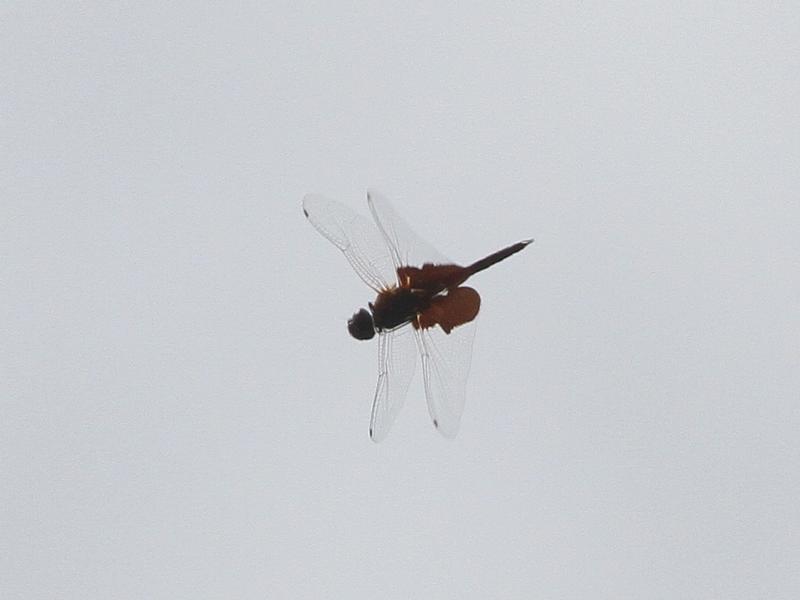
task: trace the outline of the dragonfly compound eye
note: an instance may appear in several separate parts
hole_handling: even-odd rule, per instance
[[[362,308],[361,310],[354,314],[352,318],[348,322],[348,330],[352,337],[361,340],[368,340],[374,337],[375,333],[375,329],[372,315],[366,309]]]

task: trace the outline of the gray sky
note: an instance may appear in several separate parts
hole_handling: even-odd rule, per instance
[[[683,6],[619,3],[612,7],[423,5],[251,3],[200,6],[196,3],[83,4],[7,2],[1,10],[0,333],[0,586],[4,598],[796,598],[800,593],[800,172],[800,9],[731,3]],[[367,435],[375,372],[375,345],[349,339],[344,321],[371,296],[340,255],[304,220],[299,204],[305,192],[322,192],[366,214],[365,189],[372,184],[382,190],[420,234],[463,263],[529,236],[537,239],[531,248],[474,278],[483,300],[461,432],[453,443],[440,438],[429,423],[420,378],[415,380],[392,434],[378,446]]]

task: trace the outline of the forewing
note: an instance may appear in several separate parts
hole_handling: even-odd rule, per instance
[[[421,356],[425,391],[429,413],[437,430],[446,438],[454,438],[457,434],[465,403],[466,387],[471,361],[476,322],[472,321],[454,328],[448,335],[438,326],[416,330],[416,336]]]
[[[379,334],[379,353],[378,357],[379,369],[377,385],[371,413],[370,436],[374,442],[381,442],[387,435],[403,405],[415,369],[417,350],[414,339],[413,328],[409,325]]]
[[[369,219],[356,213],[344,205],[319,195],[309,194],[303,198],[303,211],[311,224],[343,253],[360,278],[376,292],[396,283],[396,269],[388,247],[380,232]]]
[[[408,265],[421,267],[424,263],[441,264],[449,264],[453,262],[443,255],[431,244],[422,238],[397,214],[392,205],[386,198],[374,189],[369,189],[367,193],[370,210],[377,226],[391,252],[391,256],[395,269]]]

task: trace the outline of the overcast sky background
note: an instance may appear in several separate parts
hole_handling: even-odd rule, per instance
[[[505,6],[253,3],[11,3],[0,8],[0,188],[0,595],[4,598],[798,598],[800,592],[800,7],[724,3]],[[365,213],[365,188],[380,188],[421,235],[462,263],[532,235],[537,243],[473,280],[483,299],[464,418],[456,441],[441,439],[429,422],[419,375],[389,439],[377,446],[367,437],[377,346],[349,339],[344,321],[372,297],[339,253],[304,220],[299,204],[305,192],[320,192]]]

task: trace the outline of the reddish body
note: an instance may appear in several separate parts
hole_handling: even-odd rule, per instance
[[[303,200],[303,212],[313,226],[343,253],[358,276],[377,295],[368,308],[360,308],[346,323],[351,337],[360,340],[378,339],[378,375],[371,412],[369,435],[377,443],[385,438],[402,405],[419,356],[422,369],[426,401],[433,425],[444,436],[452,439],[457,433],[464,406],[476,321],[482,303],[478,292],[464,284],[471,276],[524,249],[533,240],[525,240],[509,246],[467,266],[456,265],[417,235],[397,214],[387,199],[370,189],[366,197],[373,221],[365,219],[345,206],[317,195],[307,195]]]
[[[425,264],[421,267],[404,266],[397,269],[399,285],[379,293],[374,303],[370,303],[376,331],[391,330],[410,321],[416,329],[424,329],[438,325],[447,333],[457,326],[470,322],[477,316],[480,308],[480,295],[473,288],[461,285],[471,276],[522,250],[530,241],[523,241],[512,245],[490,255],[468,266]]]

